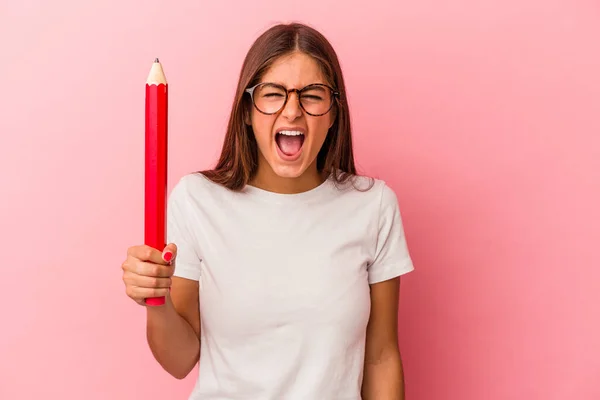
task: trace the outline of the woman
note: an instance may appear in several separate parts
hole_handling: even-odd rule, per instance
[[[213,170],[186,175],[174,187],[168,200],[168,244],[163,252],[143,246],[132,246],[122,267],[127,294],[141,306],[148,297],[167,296],[164,306],[147,307],[147,341],[158,363],[173,376],[184,379],[199,361],[199,377],[190,399],[309,400],[404,399],[403,374],[397,339],[399,276],[414,269],[406,245],[396,195],[383,181],[357,175],[354,164],[349,111],[341,68],[333,48],[321,34],[303,24],[276,25],[258,38],[249,51],[242,69],[220,159]]]

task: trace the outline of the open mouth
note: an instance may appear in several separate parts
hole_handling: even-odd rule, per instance
[[[275,136],[275,140],[279,150],[285,156],[289,157],[293,157],[299,155],[303,145],[305,137],[303,133],[299,131],[287,130],[282,130],[277,132]]]

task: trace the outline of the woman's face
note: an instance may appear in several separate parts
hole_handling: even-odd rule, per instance
[[[253,130],[259,148],[259,158],[258,175],[265,175],[265,169],[270,168],[274,174],[282,178],[298,178],[305,174],[317,176],[316,158],[335,117],[333,107],[327,114],[320,116],[309,115],[300,105],[297,92],[291,92],[284,108],[272,115],[265,115],[252,106],[250,117]],[[316,61],[307,54],[296,52],[276,60],[260,81],[278,84],[287,89],[300,89],[313,84],[327,84]],[[275,110],[285,97],[282,91],[275,87],[263,85],[260,89],[254,91],[254,97],[263,111]],[[329,91],[321,87],[317,87],[303,94],[303,103],[309,112],[317,115],[316,109],[331,97]],[[268,170],[266,176],[272,174]]]

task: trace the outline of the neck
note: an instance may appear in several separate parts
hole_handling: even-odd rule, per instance
[[[257,172],[254,178],[250,181],[250,185],[254,186],[261,189],[273,192],[285,194],[295,194],[305,192],[315,188],[324,182],[325,177],[317,171],[316,161],[300,176],[292,178],[282,177],[278,175],[271,169],[269,165],[260,164]]]

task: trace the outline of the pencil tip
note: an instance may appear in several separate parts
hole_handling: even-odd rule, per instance
[[[158,57],[154,59],[156,60],[153,62],[158,63],[159,63],[159,58]]]

